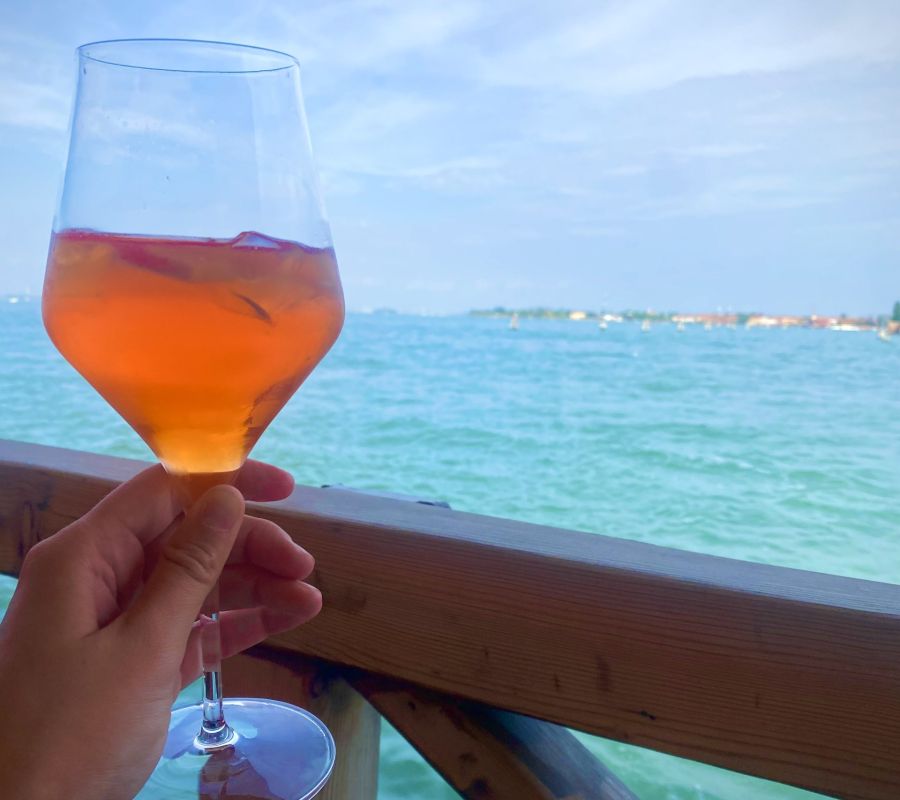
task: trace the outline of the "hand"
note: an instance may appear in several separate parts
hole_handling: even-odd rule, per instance
[[[160,466],[150,468],[118,487],[85,516],[27,553],[18,585],[0,630],[0,797],[21,800],[122,800],[135,796],[162,755],[172,703],[180,689],[201,673],[196,616],[220,574],[222,653],[226,657],[314,617],[322,607],[319,590],[301,581],[312,572],[314,560],[274,523],[244,515],[244,500],[278,500],[290,494],[294,480],[285,472],[257,462],[247,462],[234,487],[218,486],[205,493],[185,517],[178,493]]]

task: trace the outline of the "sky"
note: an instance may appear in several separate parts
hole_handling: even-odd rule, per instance
[[[444,313],[494,306],[606,309],[753,310],[775,313],[886,313],[900,296],[900,14],[895,0],[856,2],[821,0],[635,0],[631,2],[466,0],[440,2],[199,0],[190,2],[0,1],[0,293],[39,292],[66,146],[77,44],[98,39],[153,36],[215,39],[276,48],[299,58],[312,138],[349,308]]]

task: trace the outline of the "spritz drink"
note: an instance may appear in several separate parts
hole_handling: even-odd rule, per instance
[[[336,340],[344,318],[343,296],[333,250],[312,248],[250,232],[229,240],[166,238],[67,230],[53,235],[43,297],[45,327],[57,348],[139,434],[170,471],[201,484],[220,482],[212,477],[237,470],[263,431]]]

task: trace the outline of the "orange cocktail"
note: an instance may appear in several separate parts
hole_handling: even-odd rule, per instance
[[[238,469],[265,428],[337,339],[344,317],[343,296],[333,249],[316,249],[247,232],[228,240],[147,237],[68,229],[53,235],[43,298],[45,326],[56,347],[141,436],[171,472],[198,480]]]

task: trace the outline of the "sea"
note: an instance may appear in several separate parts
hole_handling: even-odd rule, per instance
[[[253,455],[290,469],[300,483],[392,491],[447,502],[455,509],[598,533],[693,551],[886,582],[900,582],[900,337],[883,342],[871,332],[689,327],[682,332],[671,325],[610,324],[606,331],[589,321],[522,319],[517,331],[501,318],[350,313],[339,342],[264,435]],[[0,300],[0,437],[123,456],[151,458],[141,441],[53,349],[41,326],[39,302]],[[736,798],[798,799],[818,795],[580,733],[579,737],[643,800],[732,800]],[[384,723],[378,798],[442,800],[457,797],[398,734]],[[9,581],[0,587],[0,605],[12,589]]]

